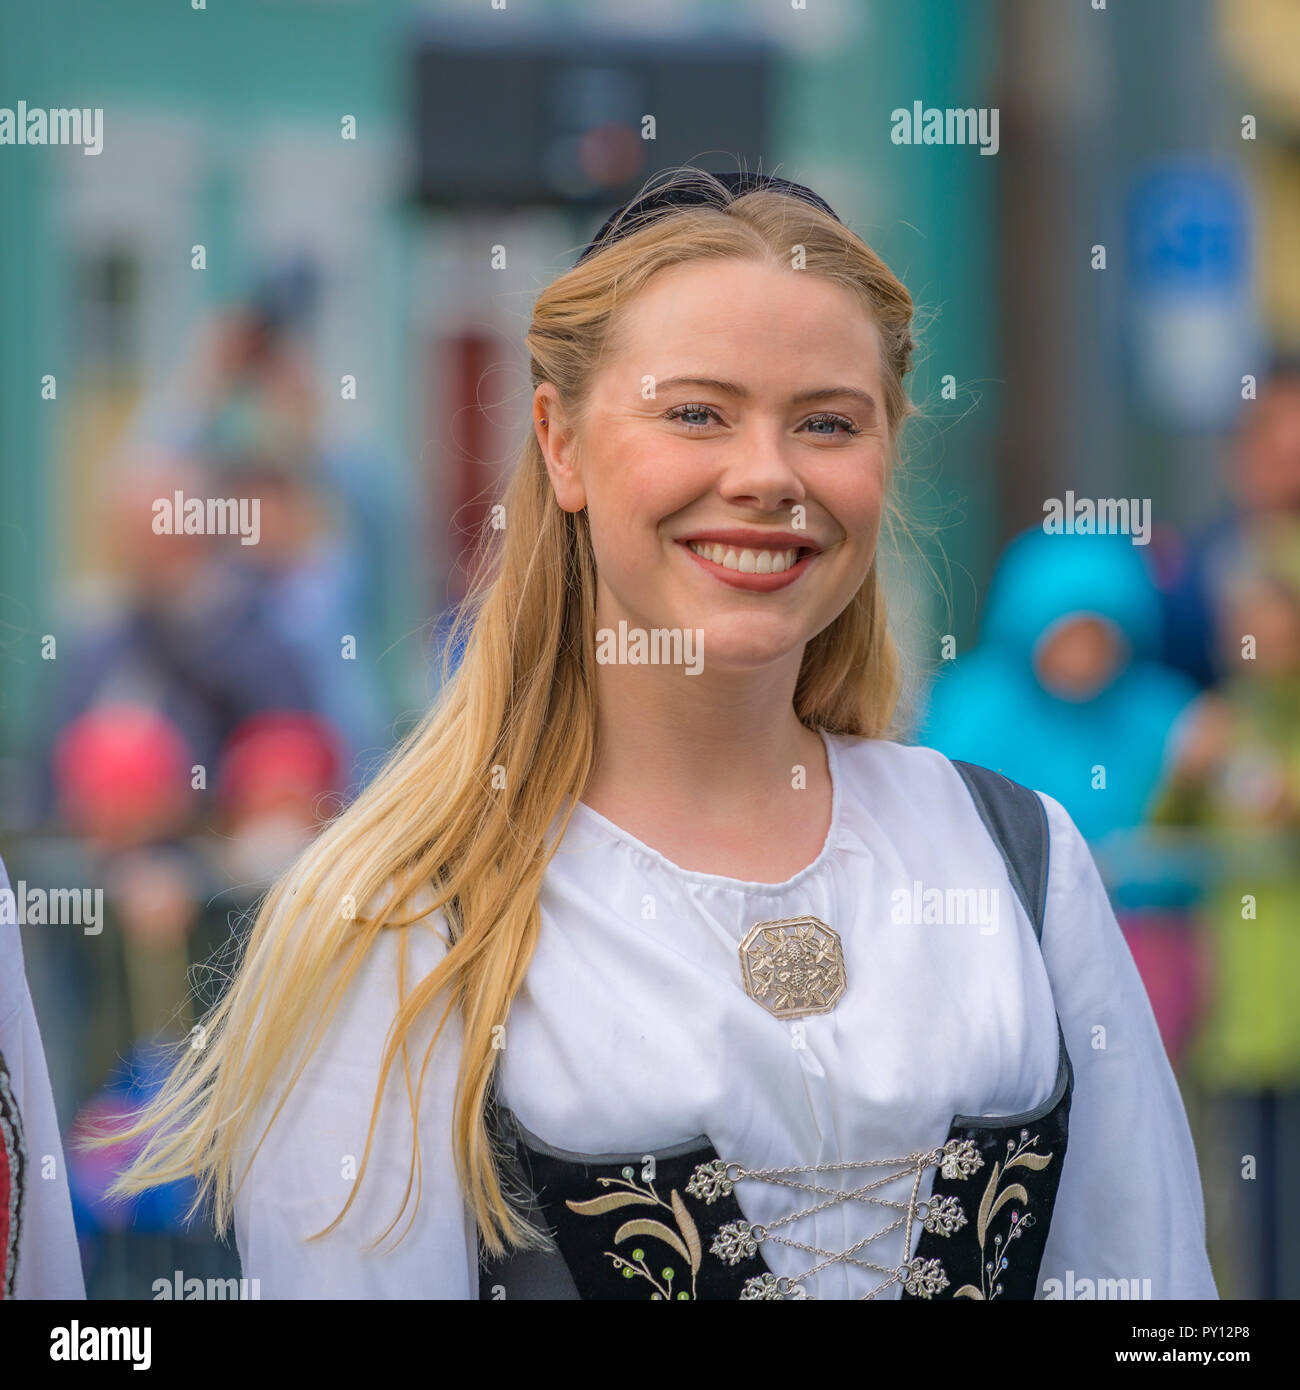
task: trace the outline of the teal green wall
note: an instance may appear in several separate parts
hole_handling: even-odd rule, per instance
[[[251,146],[271,118],[318,119],[336,129],[344,111],[379,128],[403,119],[406,7],[397,0],[310,4],[299,0],[211,0],[206,11],[195,11],[183,0],[44,0],[0,10],[0,106],[104,107],[105,139],[111,139],[113,112],[148,113],[152,108],[196,121],[224,141],[238,142],[244,130]],[[64,284],[71,249],[55,233],[50,202],[51,150],[5,145],[0,156],[0,749],[15,750],[40,713],[39,642],[53,626],[57,567],[54,508],[58,505],[51,465],[60,408],[67,404],[73,354],[67,353]],[[218,176],[206,178],[202,198],[210,269],[202,281],[209,303],[220,303],[242,286],[245,248],[234,244],[234,191]],[[48,370],[59,378],[59,401],[39,400],[39,377]]]

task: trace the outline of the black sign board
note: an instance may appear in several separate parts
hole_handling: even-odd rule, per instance
[[[499,38],[490,29],[431,28],[418,33],[416,65],[417,200],[432,206],[457,207],[497,204],[613,204],[627,199],[651,175],[670,166],[689,162],[710,170],[773,169],[767,150],[771,49],[753,40],[715,31],[648,37],[558,31],[507,33],[504,24]]]

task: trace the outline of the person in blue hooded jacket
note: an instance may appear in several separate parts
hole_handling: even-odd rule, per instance
[[[918,740],[951,756],[986,765],[1047,792],[1064,804],[1089,843],[1143,823],[1169,769],[1199,691],[1194,681],[1159,663],[1162,619],[1159,596],[1140,553],[1128,537],[1116,534],[1048,534],[1037,527],[1014,540],[1003,555],[990,589],[979,647],[956,660],[934,685]]]
[[[1193,758],[1212,708],[1193,680],[1161,663],[1162,617],[1160,598],[1140,550],[1124,534],[1049,534],[1035,527],[1010,543],[993,578],[978,648],[952,662],[933,686],[917,739],[953,758],[982,764],[1051,795],[1064,805],[1103,864],[1111,863],[1107,887],[1149,994],[1169,1055],[1177,1063],[1196,1025],[1205,988],[1203,954],[1186,918],[1201,886],[1179,856],[1155,856],[1145,842],[1128,835],[1146,824],[1175,768]]]

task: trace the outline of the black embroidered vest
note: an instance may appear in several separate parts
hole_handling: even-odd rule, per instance
[[[504,1175],[519,1194],[532,1224],[553,1234],[555,1249],[514,1253],[496,1262],[480,1251],[480,1299],[756,1299],[806,1296],[804,1290],[771,1272],[756,1241],[746,1239],[745,1217],[721,1160],[707,1134],[653,1153],[585,1154],[554,1148],[524,1128],[509,1109],[495,1107],[496,1136],[508,1155]],[[1066,1150],[1073,1071],[1058,1018],[1058,1071],[1052,1094],[1032,1111],[1005,1117],[955,1115],[927,1198],[918,1208],[919,1239],[900,1277],[904,1299],[969,1298],[978,1300],[1034,1298]],[[1041,941],[1048,869],[1048,830],[1043,806],[1036,794],[986,769],[956,762]]]

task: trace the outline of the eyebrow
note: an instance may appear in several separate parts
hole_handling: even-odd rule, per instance
[[[737,384],[710,378],[686,376],[678,376],[656,383],[656,392],[682,386],[695,386],[721,392],[739,399],[749,399],[751,393],[745,388]],[[836,386],[815,389],[798,393],[790,398],[791,403],[799,404],[839,397],[852,397],[874,412],[877,404],[874,396],[857,388],[846,386]]]

